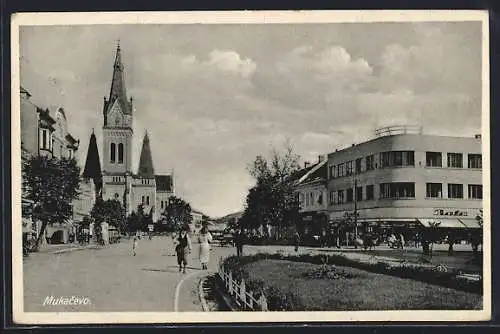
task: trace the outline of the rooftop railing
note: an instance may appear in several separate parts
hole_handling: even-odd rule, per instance
[[[393,135],[404,134],[422,134],[423,132],[423,128],[422,126],[412,125],[392,125],[394,126],[389,126],[378,128],[374,131],[375,137],[380,137]]]

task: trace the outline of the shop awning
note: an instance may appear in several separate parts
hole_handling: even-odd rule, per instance
[[[481,228],[481,227],[476,219],[470,219],[458,218],[458,220],[468,228],[475,229]]]
[[[447,228],[466,228],[468,227],[459,220],[455,218],[440,218],[438,219],[418,219],[419,222],[426,227]]]

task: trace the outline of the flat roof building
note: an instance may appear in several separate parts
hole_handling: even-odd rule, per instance
[[[328,154],[328,220],[333,223],[342,221],[348,212],[357,214],[357,222],[392,226],[417,224],[428,226],[437,223],[440,227],[461,228],[475,228],[480,226],[476,219],[482,209],[482,156],[480,135],[471,138],[427,135],[418,130],[402,127],[377,130],[377,138]]]

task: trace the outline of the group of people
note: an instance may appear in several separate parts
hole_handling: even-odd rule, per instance
[[[173,236],[174,241],[176,244],[175,251],[180,272],[186,273],[188,262],[188,257],[192,250],[192,243],[189,235],[189,231],[187,227],[183,227],[177,237]],[[198,250],[198,254],[201,266],[203,270],[207,270],[210,257],[210,244],[212,241],[212,237],[207,228],[203,226],[198,237],[198,242],[199,246]],[[132,249],[133,256],[136,256],[138,245],[138,238],[135,236],[133,240]]]

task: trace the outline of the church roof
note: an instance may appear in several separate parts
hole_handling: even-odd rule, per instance
[[[108,100],[105,100],[104,107],[104,111],[106,115],[107,110],[112,107],[117,100],[120,105],[121,109],[124,114],[132,115],[132,100],[129,101],[127,98],[125,79],[124,67],[121,58],[121,49],[119,44],[117,47],[113,71],[112,81],[110,90],[110,94]]]
[[[95,134],[92,132],[90,139],[84,170],[82,174],[83,178],[90,178],[94,179],[99,178],[102,176],[99,156],[97,143]]]
[[[146,177],[151,178],[155,177],[151,151],[148,134],[147,135],[147,131],[144,137],[142,148],[140,156],[138,171],[137,175],[141,177]]]
[[[164,191],[171,192],[173,187],[172,176],[170,175],[155,175],[156,190],[159,191]]]

